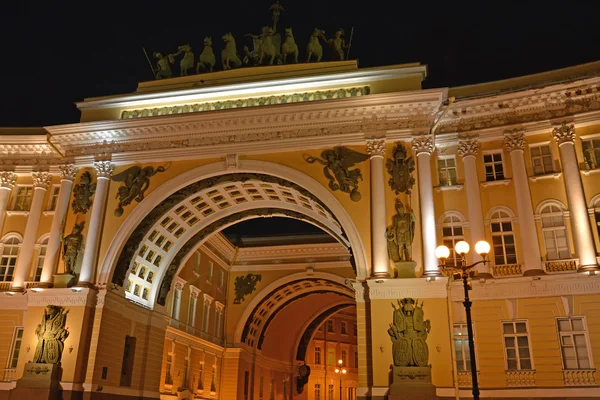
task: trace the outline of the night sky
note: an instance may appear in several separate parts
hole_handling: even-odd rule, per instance
[[[0,65],[0,126],[42,126],[78,122],[79,113],[73,103],[88,97],[134,92],[137,82],[154,79],[142,50],[174,53],[179,45],[189,42],[198,58],[204,36],[212,35],[216,56],[220,60],[221,36],[229,30],[234,34],[240,54],[244,44],[250,45],[250,39],[242,36],[247,33],[258,34],[262,25],[271,24],[270,0],[180,1],[91,1],[68,4],[63,1],[4,2],[0,11],[0,30],[3,56]],[[278,25],[278,31],[283,34],[283,27],[292,26],[300,51],[300,58],[304,59],[307,40],[314,27],[325,30],[329,38],[338,27],[344,27],[347,41],[351,27],[355,27],[351,58],[358,58],[361,67],[417,62],[429,65],[429,76],[424,84],[425,88],[462,85],[500,79],[575,65],[600,59],[599,0],[543,1],[526,0],[497,2],[484,0],[474,2],[460,1],[345,1],[281,0],[285,8]]]

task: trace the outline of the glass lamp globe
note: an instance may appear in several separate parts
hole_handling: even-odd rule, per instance
[[[470,248],[469,244],[465,241],[459,241],[455,246],[455,250],[458,254],[463,255],[467,254],[469,252]]]
[[[337,367],[335,370],[335,373],[339,373],[340,371]]]
[[[342,369],[342,373],[345,374],[347,372],[346,369]]]
[[[475,251],[480,255],[484,255],[489,254],[491,248],[489,243],[483,240],[482,241],[478,241],[475,245]]]
[[[438,246],[435,251],[435,254],[438,259],[445,259],[449,257],[450,253],[450,251],[448,247],[444,245],[440,245],[442,246]]]

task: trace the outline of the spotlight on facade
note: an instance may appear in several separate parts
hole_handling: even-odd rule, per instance
[[[31,290],[36,293],[43,291],[43,288],[35,287],[36,288],[32,288]]]

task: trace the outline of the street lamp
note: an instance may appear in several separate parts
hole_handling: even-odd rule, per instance
[[[340,387],[339,385],[340,393],[340,400],[342,400],[342,376],[347,372],[345,368],[343,368],[343,360],[341,359],[338,360],[338,365],[335,369],[335,373],[338,374],[340,374]]]
[[[465,298],[463,303],[466,313],[470,359],[472,382],[472,391],[474,400],[479,400],[479,391],[477,377],[477,372],[471,314],[471,307],[472,303],[467,292],[471,289],[471,283],[468,278],[472,276],[477,276],[477,271],[468,271],[479,264],[484,264],[489,263],[487,256],[490,251],[490,244],[485,241],[480,241],[475,244],[475,250],[483,259],[470,265],[466,265],[466,256],[471,248],[466,241],[459,241],[455,246],[455,251],[460,257],[460,265],[454,266],[453,268],[461,269],[462,273],[456,273],[452,275],[455,280],[462,279],[464,288],[464,294]],[[435,253],[436,257],[440,260],[440,268],[446,268],[446,260],[450,254],[450,250],[443,245],[436,248]]]

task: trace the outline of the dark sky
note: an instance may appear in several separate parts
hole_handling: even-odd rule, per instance
[[[250,44],[242,37],[246,33],[258,33],[262,25],[271,23],[270,0],[154,1],[124,1],[116,2],[87,0],[69,4],[63,1],[38,1],[4,2],[0,11],[0,33],[3,57],[0,63],[0,126],[40,126],[77,122],[79,114],[73,103],[87,97],[133,92],[138,81],[152,80],[153,76],[142,51],[143,46],[149,51],[175,52],[178,45],[189,42],[198,57],[204,35],[212,35],[218,60],[220,58],[221,36],[229,30],[235,35],[240,53],[244,44]],[[600,0],[541,1],[533,0],[509,1],[371,1],[281,0],[285,9],[278,26],[280,33],[286,25],[293,27],[302,59],[308,37],[314,27],[324,29],[329,36],[339,27],[345,28],[348,36],[351,26],[355,27],[351,58],[358,58],[362,67],[375,66],[418,61],[429,65],[429,74],[424,87],[454,86],[500,79],[559,68],[598,60]]]

